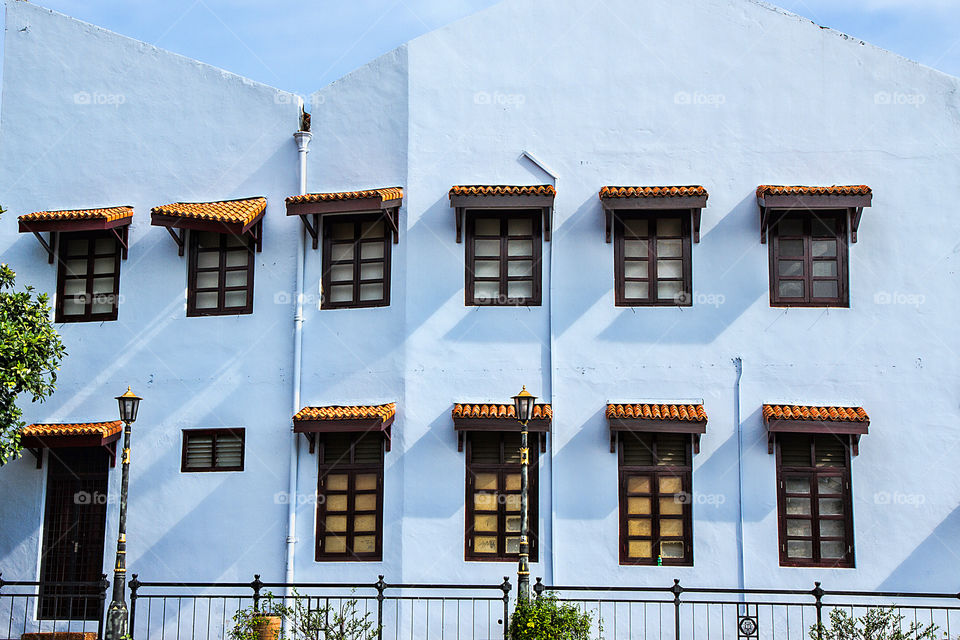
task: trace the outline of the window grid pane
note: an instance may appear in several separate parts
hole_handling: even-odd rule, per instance
[[[183,438],[181,472],[244,471],[245,429],[192,429],[183,431]]]
[[[541,226],[540,215],[526,211],[493,212],[479,210],[469,213],[467,220],[466,263],[466,305],[501,306],[521,305],[534,306],[540,305],[541,251]]]
[[[615,245],[615,294],[617,306],[688,306],[692,304],[692,279],[690,222],[688,212],[667,212],[643,213],[634,211],[618,212],[614,225]]]
[[[784,213],[770,227],[770,262],[771,304],[783,306],[827,306],[844,307],[848,306],[846,252],[846,220],[844,214],[826,211],[814,211],[801,213]]]
[[[206,231],[190,231],[190,246],[188,292],[188,316],[246,314],[252,312],[254,250],[253,241],[247,236],[237,236],[231,233],[218,233]]]
[[[119,300],[119,284],[121,253],[120,245],[112,231],[65,233],[59,251],[56,314],[56,322],[108,321],[117,319]]]
[[[321,309],[376,307],[389,305],[390,245],[390,231],[379,214],[348,217],[332,217],[324,221],[324,240],[322,285],[324,293]]]

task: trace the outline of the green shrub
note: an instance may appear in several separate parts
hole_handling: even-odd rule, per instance
[[[863,616],[857,618],[842,609],[833,609],[830,613],[828,624],[812,625],[809,632],[810,640],[937,640],[939,628],[934,624],[924,625],[915,621],[904,627],[903,623],[904,616],[896,613],[894,607],[870,608]]]
[[[233,617],[234,625],[228,635],[229,640],[263,640],[259,634],[261,627],[260,619],[264,616],[277,616],[287,623],[289,634],[279,633],[276,640],[370,640],[377,637],[380,628],[371,617],[372,613],[360,613],[357,599],[341,600],[339,606],[332,604],[310,608],[310,598],[300,595],[294,588],[292,597],[293,607],[284,604],[284,599],[269,592],[262,596],[258,605],[239,610]]]
[[[581,610],[573,604],[560,602],[552,592],[528,602],[519,601],[510,621],[509,632],[510,640],[589,640],[592,617],[590,613]],[[599,632],[602,633],[602,621],[598,621]]]

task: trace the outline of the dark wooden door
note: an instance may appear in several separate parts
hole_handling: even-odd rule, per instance
[[[105,449],[98,447],[52,448],[48,455],[48,467],[41,561],[41,583],[76,582],[97,582],[102,576],[108,483],[108,459]],[[39,619],[84,620],[99,620],[101,612],[101,604],[95,587],[45,585],[41,589]]]

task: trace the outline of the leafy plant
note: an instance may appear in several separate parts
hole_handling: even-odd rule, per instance
[[[510,640],[589,640],[593,616],[588,612],[582,611],[573,604],[560,602],[554,593],[548,593],[527,602],[520,599],[510,620],[509,633]],[[602,635],[602,619],[598,623],[598,631]]]
[[[237,611],[233,617],[234,626],[229,633],[230,640],[274,640],[270,638],[261,638],[265,616],[276,616],[286,623],[287,635],[281,630],[276,640],[370,640],[377,637],[380,628],[371,617],[371,613],[360,613],[357,599],[341,600],[339,605],[329,604],[314,607],[310,606],[311,597],[300,595],[295,589],[292,598],[294,605],[288,606],[279,598],[268,592],[261,598],[258,606],[251,606]]]
[[[15,272],[6,264],[0,264],[0,466],[21,455],[20,430],[26,425],[22,420],[22,411],[17,402],[21,395],[28,394],[33,402],[41,402],[54,393],[58,367],[66,351],[50,320],[50,307],[46,293],[34,293],[33,287],[27,286],[20,291],[16,291]]]
[[[858,618],[843,609],[836,608],[831,610],[828,624],[815,624],[811,626],[809,633],[811,640],[938,640],[938,626],[932,623],[926,625],[913,621],[908,626],[903,625],[904,616],[897,613],[893,607],[869,608],[864,615]]]

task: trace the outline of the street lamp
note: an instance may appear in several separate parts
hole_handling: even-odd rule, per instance
[[[520,460],[521,464],[521,514],[518,577],[518,593],[520,600],[529,601],[529,571],[528,512],[528,470],[529,464],[528,431],[527,425],[532,416],[536,397],[529,393],[523,385],[521,392],[513,397],[515,416],[521,426]]]
[[[126,546],[125,536],[130,454],[131,425],[136,419],[141,398],[135,395],[129,387],[123,395],[116,397],[119,406],[120,418],[125,424],[122,457],[122,469],[119,518],[119,526],[112,600],[107,611],[105,635],[106,640],[119,640],[127,634],[127,609],[125,600]]]

